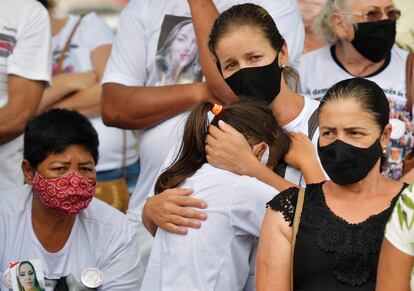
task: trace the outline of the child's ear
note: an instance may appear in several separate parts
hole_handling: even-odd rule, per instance
[[[29,162],[27,160],[23,160],[22,165],[22,170],[25,178],[25,182],[30,185],[32,184],[34,177],[35,173]]]
[[[258,160],[263,162],[262,159],[266,158],[266,164],[269,157],[265,157],[264,154],[268,148],[268,145],[264,142],[260,142],[253,147],[252,151],[253,155],[255,155],[256,156]]]

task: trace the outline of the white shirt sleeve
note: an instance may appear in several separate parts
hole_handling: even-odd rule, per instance
[[[38,1],[32,6],[30,12],[26,14],[27,18],[27,21],[22,21],[22,25],[18,28],[17,41],[13,52],[9,57],[7,61],[7,73],[16,75],[27,79],[45,81],[50,82],[51,78],[51,31],[48,13]]]
[[[105,261],[102,263],[101,270],[104,274],[104,282],[101,290],[104,291],[139,290],[144,273],[144,266],[142,265],[139,244],[135,230],[130,222],[125,218],[118,235],[111,234],[114,236],[107,250],[105,250]],[[115,220],[120,218],[114,217]]]
[[[255,3],[264,7],[269,13],[275,21],[276,24],[279,31],[287,43],[289,56],[289,64],[298,69],[300,63],[300,59],[303,52],[305,34],[303,21],[296,0],[260,0],[255,2]]]
[[[3,211],[1,209],[0,212],[0,234],[5,237],[9,230],[7,229],[8,221],[7,217]],[[3,240],[0,240],[0,256],[1,258],[5,258],[4,249],[5,251],[5,239],[1,239]],[[6,271],[4,270],[2,270],[1,265],[0,266],[0,279],[4,278],[3,277],[3,271]],[[2,290],[3,285],[0,282],[0,290]],[[0,202],[3,202],[1,198],[0,196]]]
[[[235,230],[235,235],[241,235],[250,234],[258,237],[260,232],[261,225],[263,220],[266,208],[266,203],[270,201],[274,196],[278,194],[278,191],[274,188],[253,178],[245,176],[241,176],[235,186],[230,211],[231,223]]]
[[[89,46],[89,51],[93,52],[92,51],[101,46],[104,45],[112,44],[113,40],[113,33],[109,26],[100,18],[94,12],[87,15],[82,21],[86,31],[85,36],[89,37],[87,39]]]
[[[0,210],[0,234],[3,236],[7,236],[5,235],[9,233],[9,231],[7,228],[8,220],[6,215]],[[0,290],[7,290],[9,289],[4,286],[5,283],[3,278],[4,273],[7,269],[7,265],[6,267],[3,261],[0,265]],[[6,242],[3,238],[0,242],[0,257],[5,259],[5,255],[4,251],[6,247]]]
[[[411,256],[414,256],[414,196],[413,187],[414,185],[411,185],[403,191],[396,204],[393,211],[389,221],[386,227],[385,236],[392,245],[401,251]]]
[[[106,67],[102,83],[107,83],[111,82],[129,86],[141,86],[145,85],[146,75],[146,56],[147,52],[146,43],[146,29],[145,24],[147,17],[151,17],[147,11],[147,1],[139,0],[131,0],[122,12],[120,17],[116,35],[110,58]]]

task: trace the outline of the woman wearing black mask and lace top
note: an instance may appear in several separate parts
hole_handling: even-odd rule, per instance
[[[344,0],[327,0],[313,28],[329,45],[309,53],[303,55],[299,70],[302,87],[302,93],[314,99],[320,99],[329,88],[338,81],[354,77],[362,77],[375,82],[383,89],[390,104],[390,122],[393,128],[388,149],[388,156],[383,169],[384,173],[392,179],[397,180],[403,176],[403,161],[405,156],[414,145],[414,128],[410,114],[412,109],[407,107],[406,88],[406,78],[405,71],[408,52],[395,46],[396,28],[396,22],[402,13],[394,5],[392,0],[372,0],[366,1]]]
[[[390,138],[391,127],[388,122],[389,106],[387,99],[380,87],[373,82],[362,78],[355,78],[341,81],[328,90],[319,107],[320,113],[319,117],[320,133],[318,144],[318,152],[323,167],[332,180],[307,186],[294,251],[293,268],[291,264],[293,230],[292,225],[294,218],[298,196],[298,188],[291,188],[282,192],[268,203],[268,209],[262,227],[257,258],[257,290],[291,290],[291,270],[293,270],[293,290],[310,291],[336,290],[375,290],[376,272],[380,247],[386,223],[397,198],[404,187],[404,183],[391,180],[380,174],[380,164]]]

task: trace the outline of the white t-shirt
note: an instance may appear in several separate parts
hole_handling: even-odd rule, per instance
[[[412,224],[414,213],[413,205],[414,197],[414,190],[412,184],[403,191],[394,208],[393,212],[387,225],[385,232],[385,236],[390,243],[399,250],[404,253],[410,256],[414,256],[414,229]],[[411,271],[411,290],[414,290],[414,273]]]
[[[277,191],[268,185],[248,176],[241,176],[214,167],[205,163],[193,176],[186,179],[182,187],[195,189],[192,197],[205,200],[208,204],[206,211],[208,218],[202,225],[200,229],[189,229],[187,235],[179,235],[158,229],[141,289],[142,291],[175,290],[243,290],[249,276],[249,255],[256,246],[255,240],[259,235],[261,225],[266,209],[266,203],[276,195]]]
[[[94,12],[84,16],[71,40],[71,44],[64,58],[62,69],[62,73],[77,73],[90,71],[94,70],[91,56],[94,50],[99,47],[105,45],[112,44],[113,40],[113,32],[103,20],[101,20]],[[108,170],[117,169],[122,166],[123,155],[123,130],[117,128],[105,126],[100,116],[89,119],[97,131],[100,143],[99,148],[100,158],[96,168],[98,172]],[[52,38],[53,62],[53,73],[57,74],[57,61],[66,42],[73,29],[79,20],[80,16],[70,15],[66,24],[59,33]],[[125,165],[129,165],[137,161],[138,157],[136,146],[136,138],[131,130],[125,131],[126,137],[126,161]]]
[[[97,199],[93,199],[87,208],[77,215],[70,235],[64,247],[56,253],[50,253],[41,245],[34,232],[31,219],[32,201],[32,188],[28,184],[0,194],[0,237],[0,279],[11,262],[39,259],[42,263],[47,286],[46,291],[51,291],[58,281],[71,273],[80,281],[82,272],[87,268],[92,267],[96,268],[103,272],[104,280],[102,287],[97,290],[138,290],[144,271],[140,261],[140,252],[135,230],[133,226],[122,213]],[[0,282],[1,290],[7,290],[4,285]]]
[[[121,14],[117,34],[110,59],[106,68],[103,83],[113,82],[128,86],[151,86],[171,83],[164,75],[164,67],[168,67],[168,60],[163,49],[169,44],[168,35],[173,35],[175,26],[177,28],[191,20],[191,15],[187,0],[162,0],[158,1],[146,0],[131,0]],[[141,173],[137,183],[138,187],[131,198],[130,204],[133,209],[143,204],[171,148],[181,140],[183,119],[184,114],[171,118],[152,128],[141,132],[140,145]],[[289,54],[294,65],[298,66],[298,61],[303,49],[304,32],[303,23],[295,0],[255,0],[253,2],[266,8],[275,20],[279,29],[289,44]],[[189,63],[178,77],[174,83],[202,81],[201,66],[196,60],[198,53],[194,51],[195,37],[193,31],[189,36],[192,49],[190,56]],[[141,224],[140,208],[138,214],[127,214],[131,221],[137,224],[141,241],[150,240],[150,236]],[[236,4],[250,2],[238,0],[215,0],[214,1],[220,12]]]
[[[292,121],[288,124],[282,127],[288,132],[300,132],[308,136],[309,124],[310,119],[317,109],[320,103],[305,96],[304,99],[304,106],[300,114]],[[299,170],[289,166],[287,166],[284,178],[293,184],[298,185],[302,187],[306,187],[306,182],[302,174]],[[317,127],[313,134],[312,138],[312,142],[315,147],[315,151],[317,148],[317,144],[319,137],[319,127]],[[316,115],[316,122],[318,125],[318,119]]]
[[[366,78],[378,84],[384,91],[390,104],[390,121],[393,127],[385,173],[390,178],[397,180],[402,177],[402,161],[407,151],[411,150],[414,146],[414,126],[408,114],[405,110],[407,101],[406,96],[406,63],[408,52],[399,48],[394,46],[391,51],[389,62],[378,72]],[[301,80],[303,94],[315,99],[320,99],[332,85],[342,80],[354,77],[343,68],[335,59],[331,51],[331,47],[327,46],[303,55],[299,69]]]
[[[355,77],[340,66],[334,58],[331,52],[331,46],[326,46],[319,49],[307,53],[302,56],[299,68],[299,72],[301,80],[302,93],[311,98],[320,100],[329,88],[339,81],[346,79]],[[405,98],[406,94],[405,73],[405,68],[408,52],[395,46],[391,49],[391,59],[389,64],[381,71],[373,75],[366,78],[378,84],[384,91],[388,98],[398,99]]]
[[[31,80],[50,82],[51,77],[50,44],[51,36],[49,18],[47,11],[38,1],[28,0],[0,0],[0,103],[0,107],[4,107],[9,101],[8,90],[8,75],[13,74]],[[14,187],[23,184],[23,177],[21,169],[23,141],[22,135],[10,142],[0,145],[0,189],[6,190]]]
[[[154,179],[150,181],[146,180],[149,186],[140,184],[140,179],[137,187],[132,195],[127,213],[128,218],[136,225],[141,242],[143,242],[142,252],[144,261],[150,250],[152,245],[153,238],[146,230],[142,222],[142,210],[148,197],[154,195],[154,186],[157,178],[166,168],[172,164],[178,154],[182,141],[184,127],[188,113],[184,113],[175,117],[177,124],[169,134],[169,146],[170,150],[156,174]],[[304,106],[301,112],[293,121],[283,127],[287,132],[301,132],[308,136],[309,120],[319,106],[319,102],[310,98],[304,97]],[[299,170],[287,165],[281,174],[285,179],[294,184],[304,187],[306,186],[306,182],[302,174]],[[319,127],[317,127],[313,135],[312,140],[316,151],[319,135]],[[142,191],[145,186],[146,192]],[[160,132],[151,132],[154,133],[160,134]],[[315,121],[319,121],[317,117]],[[160,125],[166,125],[164,123]]]

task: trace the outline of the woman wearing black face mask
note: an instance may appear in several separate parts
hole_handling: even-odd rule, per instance
[[[397,197],[404,187],[403,183],[391,180],[380,174],[380,165],[390,137],[391,127],[388,123],[389,104],[381,88],[373,82],[360,78],[355,78],[342,81],[332,87],[322,99],[319,109],[320,134],[318,144],[319,155],[323,167],[332,180],[307,186],[294,250],[293,271],[293,286],[291,286],[292,225],[294,218],[298,196],[298,188],[291,188],[281,193],[270,202],[262,227],[257,258],[257,290],[334,290],[375,290],[376,274],[379,252],[385,226]]]
[[[309,137],[316,146],[317,136],[317,117],[315,113],[318,103],[297,93],[295,87],[294,77],[296,70],[288,66],[288,52],[287,45],[270,15],[260,6],[253,4],[242,4],[234,6],[220,14],[214,23],[208,41],[209,49],[216,59],[219,70],[226,83],[236,95],[253,96],[263,99],[267,102],[279,124],[288,132],[301,132]],[[268,175],[270,179],[266,178],[263,167],[259,167],[253,160],[243,144],[241,146],[231,143],[226,151],[220,151],[216,141],[222,144],[228,139],[242,141],[231,134],[227,134],[216,127],[210,126],[210,134],[206,140],[207,144],[206,148],[208,161],[214,165],[240,174],[253,176],[263,180],[281,190],[286,189],[276,183],[278,177]],[[325,177],[314,180],[305,180],[297,169],[302,168],[294,164],[289,167],[274,170],[281,176],[293,184],[304,186],[306,183],[319,181]],[[230,156],[236,147],[238,150],[235,156]],[[316,133],[310,129],[313,123]],[[290,163],[289,155],[285,162]],[[196,30],[199,23],[195,22]],[[195,21],[201,17],[194,17]],[[222,158],[226,155],[230,157]]]
[[[315,99],[320,99],[328,88],[340,80],[356,77],[362,77],[375,82],[383,89],[390,103],[390,122],[393,128],[384,170],[388,177],[397,180],[402,177],[403,169],[403,159],[414,145],[412,119],[409,113],[412,109],[407,107],[406,90],[406,77],[405,72],[407,56],[407,52],[395,46],[396,24],[401,12],[393,6],[393,0],[374,0],[366,1],[344,0],[328,0],[314,26],[314,30],[331,45],[327,46],[304,55],[299,69],[303,93]]]
[[[306,135],[312,137],[315,148],[318,134],[316,110],[318,106],[318,102],[297,94],[292,88],[295,82],[288,83],[294,79],[288,66],[288,49],[272,18],[264,8],[254,4],[243,4],[233,6],[219,15],[212,28],[206,22],[210,15],[214,21],[218,13],[212,0],[189,0],[196,35],[199,47],[200,59],[209,86],[215,87],[214,92],[229,89],[223,82],[223,78],[236,95],[252,96],[265,100],[274,113],[279,125],[289,132],[302,132],[293,138],[293,149],[284,159],[292,165],[274,169],[279,175],[264,166],[252,155],[249,144],[241,134],[226,124],[222,127],[231,131],[224,132],[211,125],[206,148],[208,161],[216,167],[231,171],[240,175],[247,175],[255,177],[281,191],[293,185],[303,185],[320,181],[325,179],[318,162],[315,150]],[[205,204],[195,199],[183,200],[183,194],[177,194],[172,190],[167,193],[162,193],[148,199],[143,211],[143,219],[150,225],[154,223],[161,227],[174,232],[185,233],[183,226],[195,227],[200,225],[196,219],[201,219],[200,213],[182,206],[200,207]],[[207,62],[214,54],[217,67],[215,61]],[[209,47],[205,46],[209,35]],[[302,175],[302,173],[312,173],[313,175]],[[216,147],[218,139],[221,144]],[[221,76],[217,72],[218,66]]]

